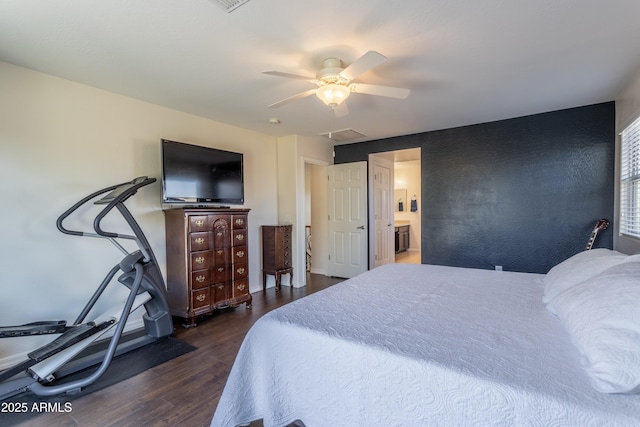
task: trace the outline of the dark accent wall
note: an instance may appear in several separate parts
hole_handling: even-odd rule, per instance
[[[613,222],[615,134],[615,102],[598,104],[494,122],[359,143],[335,146],[335,164],[367,160],[368,154],[417,147],[421,147],[422,191],[420,200],[422,263],[489,269],[498,264],[511,271],[546,273],[552,266],[584,249],[596,221],[603,217]],[[594,247],[612,248],[612,225],[599,235]]]

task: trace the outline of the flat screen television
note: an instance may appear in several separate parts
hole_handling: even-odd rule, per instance
[[[244,204],[243,164],[243,153],[238,153],[163,139],[161,143],[162,163],[162,200],[164,204]]]

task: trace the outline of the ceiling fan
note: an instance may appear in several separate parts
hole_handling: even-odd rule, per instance
[[[318,70],[315,77],[287,73],[276,71],[264,71],[263,74],[308,81],[314,83],[317,87],[281,100],[268,106],[270,108],[276,108],[314,94],[327,105],[333,108],[339,105],[352,93],[358,93],[402,99],[406,98],[410,93],[409,89],[384,86],[353,82],[357,77],[384,62],[387,58],[383,55],[375,51],[369,51],[345,68],[342,61],[337,58],[328,58],[323,61],[322,69]]]

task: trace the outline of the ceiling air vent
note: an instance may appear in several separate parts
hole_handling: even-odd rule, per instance
[[[338,130],[320,134],[321,136],[325,136],[337,142],[340,142],[366,137],[366,135],[349,128],[347,129]]]
[[[222,8],[227,12],[231,12],[240,6],[248,2],[250,0],[210,0],[210,3],[211,2]]]

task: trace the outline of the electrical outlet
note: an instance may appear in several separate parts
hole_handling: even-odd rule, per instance
[[[503,271],[503,267],[500,265],[495,265],[495,270],[498,271]]]

